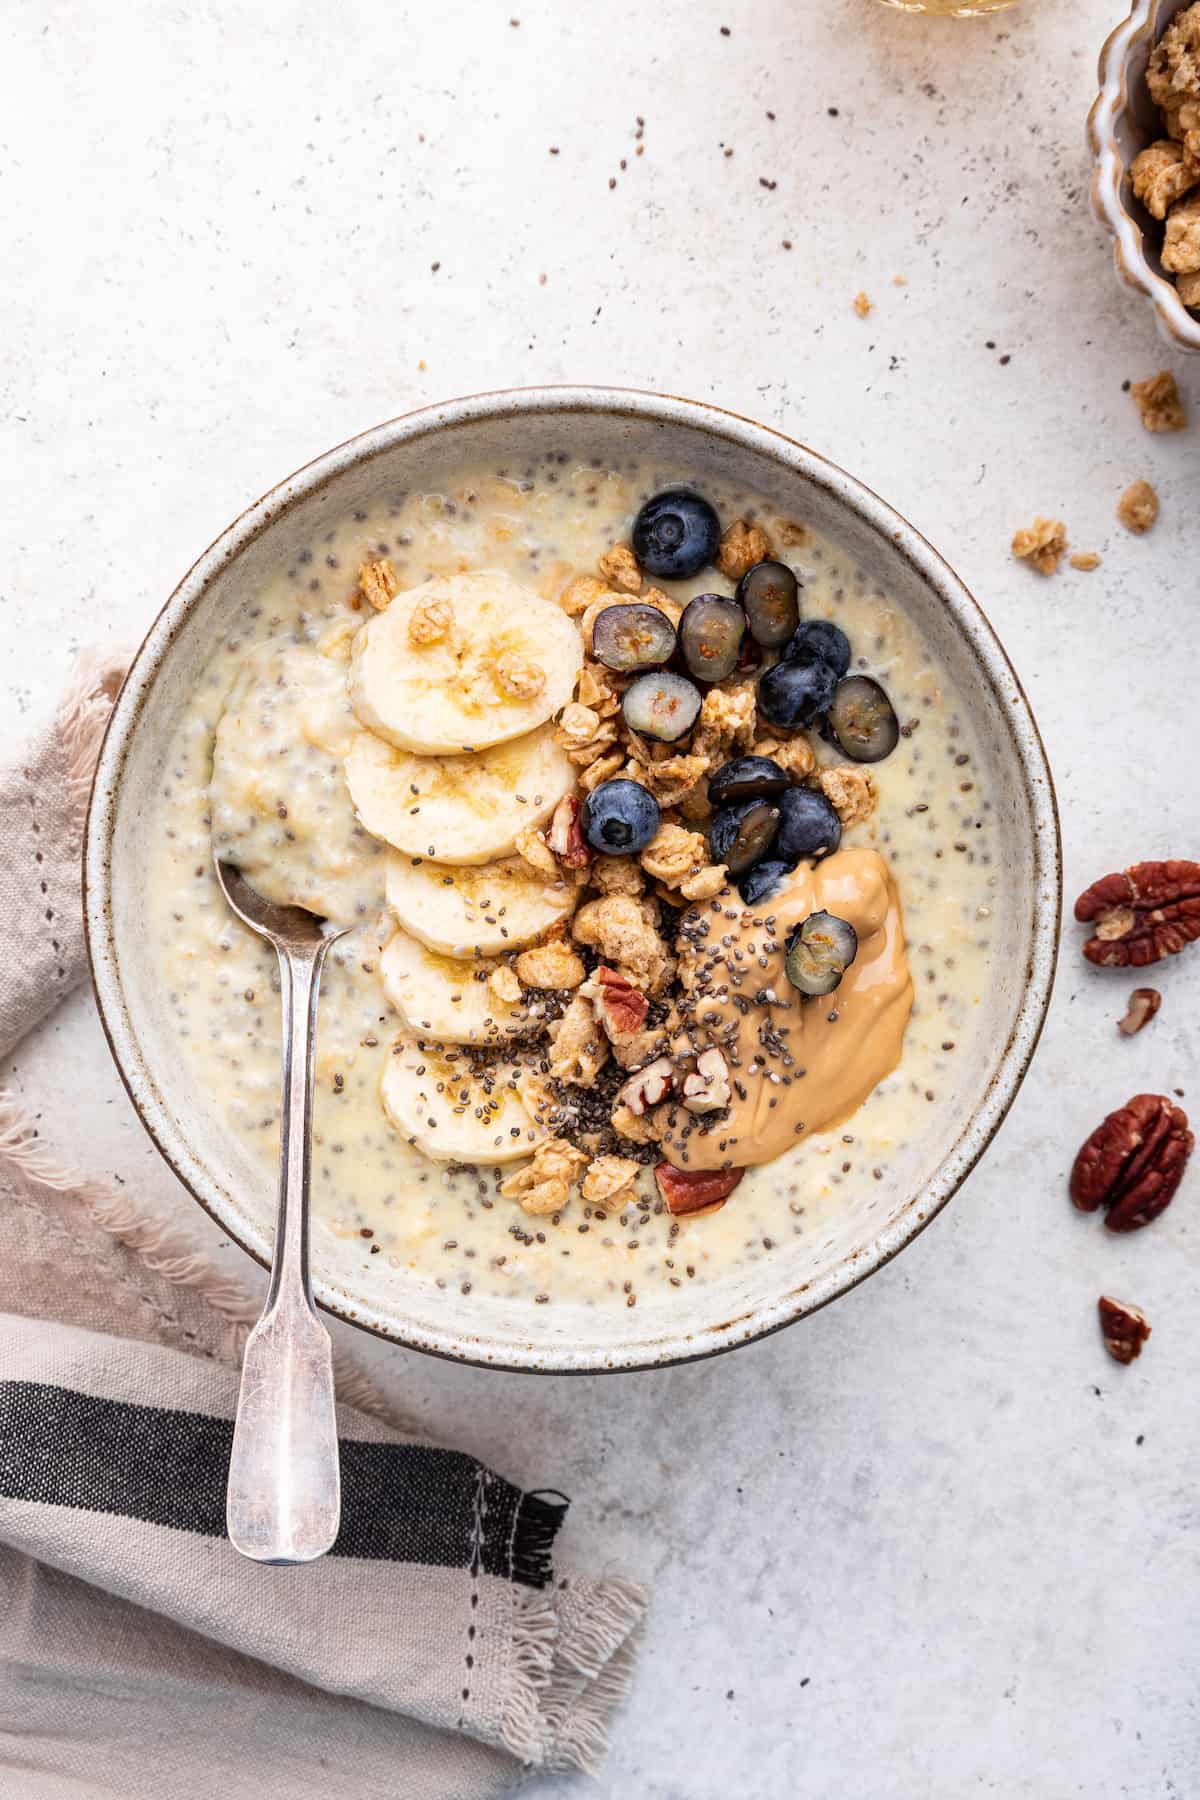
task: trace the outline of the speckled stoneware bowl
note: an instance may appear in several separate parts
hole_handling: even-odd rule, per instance
[[[1161,116],[1146,86],[1145,73],[1152,48],[1177,12],[1191,0],[1136,0],[1129,15],[1110,35],[1101,53],[1099,65],[1100,92],[1089,113],[1088,136],[1094,159],[1092,194],[1094,210],[1114,240],[1114,262],[1121,280],[1145,294],[1153,304],[1161,335],[1177,349],[1200,353],[1200,320],[1182,304],[1172,278],[1161,267],[1163,228],[1134,197],[1128,171],[1141,150],[1163,135]]]
[[[349,1241],[316,1229],[314,1283],[319,1302],[343,1318],[412,1347],[480,1364],[527,1370],[578,1372],[663,1365],[732,1348],[799,1319],[856,1285],[908,1244],[954,1193],[999,1126],[1030,1061],[1049,1001],[1058,937],[1060,897],[1059,838],[1050,773],[1027,700],[990,626],[958,578],[921,536],[869,490],[810,450],[771,430],[706,405],[626,391],[565,388],[521,390],[454,401],[383,424],[307,465],[243,514],[196,563],[152,625],[117,703],[100,758],[86,835],[85,904],[92,966],[102,1018],[131,1099],[158,1147],[206,1210],[253,1256],[264,1262],[271,1242],[274,1194],[235,1136],[197,1107],[146,957],[143,903],[149,808],[178,711],[211,652],[269,574],[352,509],[394,490],[438,486],[466,462],[560,450],[574,458],[628,459],[633,456],[742,484],[838,540],[912,615],[973,707],[1007,885],[980,1026],[943,1103],[929,1111],[922,1135],[891,1158],[891,1180],[847,1200],[823,1225],[741,1271],[651,1299],[644,1306],[522,1305],[418,1285]]]

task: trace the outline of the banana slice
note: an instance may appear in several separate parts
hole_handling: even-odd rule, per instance
[[[366,732],[359,732],[345,759],[346,781],[359,819],[366,830],[408,855],[464,865],[488,862],[513,854],[517,834],[526,827],[541,825],[575,784],[575,772],[564,751],[554,741],[553,726],[545,725],[521,739],[475,754],[434,757],[416,756],[392,747]]]
[[[495,997],[487,978],[498,965],[494,960],[480,959],[470,962],[436,954],[402,930],[396,930],[381,953],[379,970],[386,998],[409,1031],[450,1043],[485,1045],[542,1029],[543,1018],[523,1002],[509,1005]]]
[[[539,876],[519,857],[463,868],[391,854],[387,869],[387,901],[397,924],[431,950],[452,958],[491,956],[526,946],[573,912],[580,892],[573,882]]]
[[[549,1134],[533,1121],[514,1089],[519,1070],[512,1064],[498,1064],[479,1076],[442,1046],[400,1041],[385,1061],[381,1084],[382,1105],[391,1124],[416,1148],[435,1161],[491,1165],[508,1163],[528,1155]]]
[[[522,736],[542,724],[570,701],[584,660],[580,632],[559,606],[500,573],[474,572],[433,579],[397,595],[386,610],[371,618],[356,635],[347,686],[353,710],[367,729],[399,748],[429,755],[478,750]]]

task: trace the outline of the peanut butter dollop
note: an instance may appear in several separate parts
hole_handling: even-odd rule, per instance
[[[661,1109],[664,1154],[678,1168],[699,1171],[766,1163],[809,1134],[847,1119],[898,1062],[913,1000],[898,893],[882,856],[870,849],[848,849],[796,869],[777,892],[749,909],[733,887],[686,913],[679,928],[680,975],[687,992],[671,1051],[677,1061],[716,1045],[728,1063],[732,1099],[726,1112],[709,1118],[673,1104]],[[836,991],[823,998],[803,998],[789,983],[783,962],[790,928],[822,909],[850,922],[857,934],[859,949]]]

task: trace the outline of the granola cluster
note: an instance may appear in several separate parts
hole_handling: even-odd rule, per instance
[[[1132,163],[1131,178],[1134,193],[1155,220],[1165,223],[1162,261],[1164,269],[1174,276],[1181,300],[1189,308],[1200,310],[1200,174],[1200,0],[1176,14],[1150,55],[1146,74],[1147,88],[1162,114],[1165,136],[1146,147]]]

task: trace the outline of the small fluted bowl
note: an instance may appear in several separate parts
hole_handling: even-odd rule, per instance
[[[1140,151],[1163,135],[1161,115],[1146,85],[1146,69],[1151,50],[1173,18],[1191,0],[1135,0],[1128,17],[1113,31],[1102,49],[1099,64],[1100,92],[1089,113],[1088,136],[1094,159],[1092,202],[1097,216],[1113,238],[1116,270],[1123,281],[1146,295],[1153,305],[1161,335],[1175,347],[1188,352],[1200,352],[1200,320],[1185,307],[1169,274],[1163,270],[1161,258],[1163,228],[1134,197],[1129,170]]]

